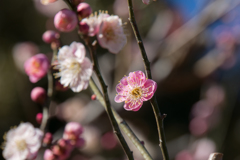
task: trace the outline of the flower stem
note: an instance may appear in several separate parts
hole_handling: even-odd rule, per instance
[[[123,120],[113,107],[111,107],[112,111],[117,122],[121,128],[123,132],[127,135],[132,142],[140,152],[144,158],[146,160],[153,160],[153,159],[145,147],[134,133],[128,125],[125,120]],[[97,98],[102,105],[102,107],[103,105],[106,111],[107,109],[106,104],[103,98],[102,93],[101,93],[92,78],[90,81],[90,86],[94,93],[97,97]]]
[[[47,123],[47,121],[49,117],[49,110],[48,112],[51,102],[51,101],[53,94],[53,77],[51,67],[48,71],[47,75],[48,81],[48,87],[47,94],[47,98],[43,107],[43,117],[42,122],[40,128],[43,132],[45,130]],[[54,49],[53,52],[51,63],[51,65],[54,61],[56,57],[57,53],[57,49]]]
[[[154,95],[152,99],[150,100],[154,113],[157,125],[159,137],[159,145],[161,149],[163,156],[164,160],[169,160],[169,157],[166,144],[164,129],[163,125],[163,121],[166,116],[167,115],[162,115],[159,108],[155,95]],[[133,29],[137,42],[141,52],[142,58],[144,62],[145,72],[146,72],[147,78],[152,79],[151,72],[150,63],[147,56],[144,46],[144,45],[141,38],[136,22],[133,10],[133,7],[132,0],[128,0],[129,16],[129,20]]]
[[[93,45],[91,44],[90,43],[88,37],[84,38],[84,40],[86,45],[87,45],[92,59],[93,65],[94,70],[101,85],[101,86],[103,93],[104,100],[106,104],[106,109],[115,134],[116,134],[121,144],[123,149],[129,160],[134,160],[132,152],[126,142],[120,130],[117,122],[112,111],[110,101],[108,95],[107,88],[108,86],[106,85],[100,72],[98,63],[97,58],[95,54],[95,49]]]

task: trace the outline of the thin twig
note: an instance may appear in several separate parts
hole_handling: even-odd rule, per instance
[[[90,53],[93,64],[93,67],[96,74],[101,85],[101,86],[103,93],[104,100],[106,104],[107,113],[108,115],[113,128],[114,132],[117,136],[123,149],[129,160],[134,160],[132,151],[131,151],[124,138],[123,135],[122,135],[117,122],[112,111],[110,101],[108,95],[107,87],[108,87],[105,83],[100,72],[97,58],[95,54],[95,51],[94,46],[91,45],[87,36],[86,38],[85,36],[84,40],[86,45],[88,46],[89,52]]]
[[[51,103],[51,99],[53,94],[53,80],[51,68],[50,68],[47,74],[48,80],[48,85],[47,98],[45,102],[45,105],[43,107],[43,117],[40,128],[43,132],[44,131],[47,124],[47,121],[49,117],[49,110],[48,112]]]
[[[43,117],[40,128],[43,132],[44,131],[47,124],[47,121],[49,117],[49,109],[51,102],[51,101],[53,94],[53,77],[51,68],[50,67],[47,74],[48,82],[48,87],[47,94],[47,98],[43,107]],[[54,48],[51,62],[51,67],[57,55],[57,49],[55,49]]]
[[[110,106],[114,116],[117,122],[122,129],[125,134],[129,137],[132,142],[140,152],[141,153],[145,160],[152,160],[152,158],[151,156],[146,149],[142,143],[141,145],[141,142],[128,125],[119,115],[115,110],[115,109]],[[101,92],[99,90],[94,81],[91,79],[89,83],[91,88],[96,95],[101,104],[102,104],[107,112],[108,112],[108,108],[104,99]],[[74,8],[69,1],[70,0],[64,0],[67,4],[69,8],[76,12],[74,9]],[[129,151],[128,152],[127,154],[126,151],[125,152],[127,155],[128,153],[131,158],[132,157],[132,153],[130,150],[127,145],[126,149],[127,147]],[[80,34],[79,37],[80,39],[84,39],[83,38]],[[93,47],[90,47],[90,51],[92,48]],[[89,45],[88,46],[89,48]],[[92,54],[91,55],[92,57]],[[93,57],[92,58],[93,60]]]
[[[129,20],[131,24],[137,41],[139,46],[144,64],[146,74],[149,79],[152,79],[150,65],[150,63],[147,56],[142,40],[137,26],[133,10],[133,7],[132,0],[128,0],[129,16]],[[163,157],[165,160],[169,160],[169,157],[166,144],[165,135],[163,125],[163,120],[165,117],[165,115],[161,115],[157,101],[155,96],[155,94],[151,100],[150,100],[154,113],[156,120],[158,130],[159,138],[159,145],[161,149],[163,156]]]
[[[124,133],[125,133],[136,147],[140,152],[144,158],[146,160],[153,160],[153,159],[145,147],[134,133],[128,125],[126,121],[121,118],[120,116],[112,106],[112,111],[116,120]],[[107,109],[106,104],[103,98],[102,93],[101,93],[92,78],[89,83],[91,88],[99,101],[102,105],[102,107],[103,105],[106,111]]]

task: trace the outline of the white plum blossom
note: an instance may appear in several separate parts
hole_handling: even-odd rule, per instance
[[[113,16],[109,16],[105,18],[103,18],[100,26],[97,38],[100,45],[100,46],[109,50],[109,52],[116,54],[117,53],[124,47],[127,41],[127,39],[123,29],[122,22],[122,21],[118,16],[114,15]]]
[[[95,14],[91,14],[88,18],[84,18],[81,22],[84,22],[88,24],[89,28],[88,35],[92,37],[96,35],[98,33],[100,25],[103,19],[110,16],[109,14],[101,12],[100,11],[98,15],[96,11]]]
[[[87,57],[85,57],[86,51],[84,45],[81,43],[73,42],[68,46],[63,46],[60,50],[59,48],[58,57],[58,64],[54,68],[59,69],[59,73],[56,73],[56,77],[61,77],[60,79],[60,83],[65,87],[69,86],[74,92],[79,92],[87,88],[89,83],[89,80],[92,74],[92,69],[93,65]]]
[[[35,158],[40,147],[41,147],[41,143],[43,135],[43,133],[40,129],[34,128],[33,124],[27,123],[22,123],[16,128],[14,128],[9,131],[6,135],[5,140],[6,140],[5,145],[3,152],[3,157],[7,160],[31,160]]]
[[[98,15],[97,13],[91,15],[89,18],[85,18],[81,21],[87,23],[88,27],[89,25],[88,35],[92,37],[93,36],[97,35],[98,41],[101,47],[108,49],[109,51],[110,52],[115,54],[119,52],[125,45],[127,41],[126,35],[125,35],[122,23],[122,20],[116,15],[112,15],[110,16],[106,11],[105,13],[100,11]]]

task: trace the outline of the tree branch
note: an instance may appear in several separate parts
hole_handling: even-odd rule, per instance
[[[133,7],[132,0],[128,0],[129,18],[129,20],[131,24],[137,41],[139,46],[144,64],[146,74],[149,79],[152,79],[150,64],[145,50],[144,45],[141,38],[136,22],[133,10]],[[163,119],[166,117],[163,115],[161,115],[160,110],[155,96],[155,94],[151,100],[150,100],[154,113],[157,125],[159,137],[159,145],[161,149],[163,156],[163,157],[165,160],[169,160],[169,157],[166,144],[165,135],[163,125]]]

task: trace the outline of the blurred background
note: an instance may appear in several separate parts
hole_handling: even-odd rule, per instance
[[[240,142],[239,92],[240,86],[240,57],[239,53],[240,39],[240,0],[163,0],[151,1],[149,5],[143,4],[141,0],[133,0],[136,19],[151,64],[153,78],[158,84],[156,95],[159,103],[161,112],[168,114],[164,122],[168,149],[171,159],[180,160],[207,160],[209,154],[216,151],[223,153],[226,160],[240,160],[239,146]],[[39,127],[35,119],[37,113],[42,112],[42,107],[31,101],[30,94],[33,87],[40,86],[47,89],[47,77],[33,85],[24,72],[23,65],[25,60],[38,53],[43,53],[51,57],[52,52],[51,47],[42,41],[42,35],[47,29],[56,30],[53,24],[53,17],[61,9],[67,7],[62,0],[45,6],[41,4],[40,0],[2,1],[0,3],[0,134],[2,137],[11,127],[27,121]],[[129,124],[136,134],[144,143],[146,147],[155,160],[162,160],[161,152],[158,143],[158,137],[155,119],[149,102],[144,102],[143,107],[137,112],[129,112],[123,109],[123,104],[114,103],[115,87],[119,80],[131,71],[144,70],[139,49],[128,20],[127,0],[86,0],[91,6],[93,11],[108,10],[109,14],[116,14],[122,18],[128,39],[128,43],[121,52],[116,55],[110,53],[104,49],[98,48],[98,52],[100,67],[105,80],[109,87],[109,93],[112,105]],[[69,160],[122,160],[126,159],[122,150],[116,139],[113,135],[110,123],[106,114],[99,102],[91,100],[92,91],[88,89],[76,95],[70,90],[62,92],[57,90],[50,108],[51,116],[47,128],[54,135],[54,139],[61,138],[65,123],[73,120],[79,122],[86,128],[83,136],[87,141],[86,146],[82,149],[74,151]],[[73,41],[79,41],[76,30],[69,33],[61,33],[61,41],[64,45],[68,45]],[[141,153],[127,140],[136,160],[142,160]],[[39,153],[38,160],[42,159],[43,151]]]

